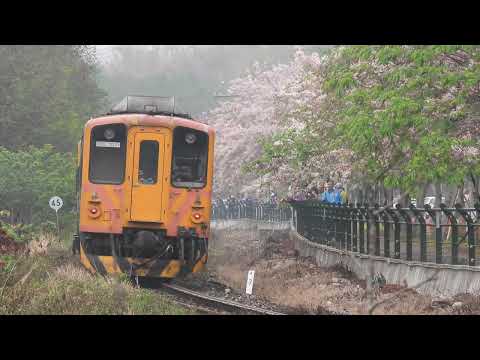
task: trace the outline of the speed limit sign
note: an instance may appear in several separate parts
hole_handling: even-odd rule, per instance
[[[60,237],[59,222],[58,210],[63,206],[63,200],[58,196],[54,196],[49,200],[49,204],[52,209],[55,210],[56,214],[57,226],[57,232],[59,237]]]
[[[49,204],[51,208],[57,212],[63,205],[63,201],[60,197],[56,196],[54,196],[49,200]]]

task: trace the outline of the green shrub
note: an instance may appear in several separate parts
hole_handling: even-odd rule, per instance
[[[15,223],[28,223],[39,224],[49,221],[56,223],[56,216],[54,211],[49,208],[48,200],[55,195],[62,197],[64,204],[59,217],[61,217],[72,212],[75,207],[75,162],[71,153],[57,153],[51,145],[46,145],[40,148],[32,147],[24,151],[13,151],[0,147],[0,196],[0,203],[2,208],[10,209],[12,214],[8,213]],[[3,210],[3,216],[8,215]]]

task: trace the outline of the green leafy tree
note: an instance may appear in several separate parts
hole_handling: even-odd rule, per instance
[[[474,105],[478,101],[480,78],[480,46],[439,46],[354,46],[341,48],[336,51],[325,68],[325,79],[322,89],[333,99],[325,108],[324,116],[329,116],[337,121],[331,145],[335,147],[347,145],[357,157],[356,170],[372,181],[379,180],[392,187],[399,187],[413,192],[419,184],[439,181],[455,184],[462,182],[467,172],[479,173],[478,161],[472,161],[471,149],[478,149],[478,134],[467,127],[478,115]]]
[[[106,95],[96,84],[97,67],[94,48],[90,46],[33,46],[19,45],[17,46],[0,46],[0,145],[12,149],[22,149],[31,145],[40,146],[47,143],[53,144],[58,151],[72,151],[76,140],[80,136],[83,125],[90,117],[101,109]]]

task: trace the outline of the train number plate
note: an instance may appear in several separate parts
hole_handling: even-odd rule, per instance
[[[115,148],[120,148],[120,142],[112,142],[100,141],[96,141],[96,147],[100,147]]]

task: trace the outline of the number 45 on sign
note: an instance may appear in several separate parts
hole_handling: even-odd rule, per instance
[[[54,196],[49,200],[49,204],[52,209],[56,211],[57,229],[58,236],[60,234],[59,225],[58,211],[63,205],[63,201],[60,197],[56,196]]]
[[[60,197],[56,196],[54,196],[49,200],[49,204],[51,208],[57,212],[63,205],[63,201]]]

